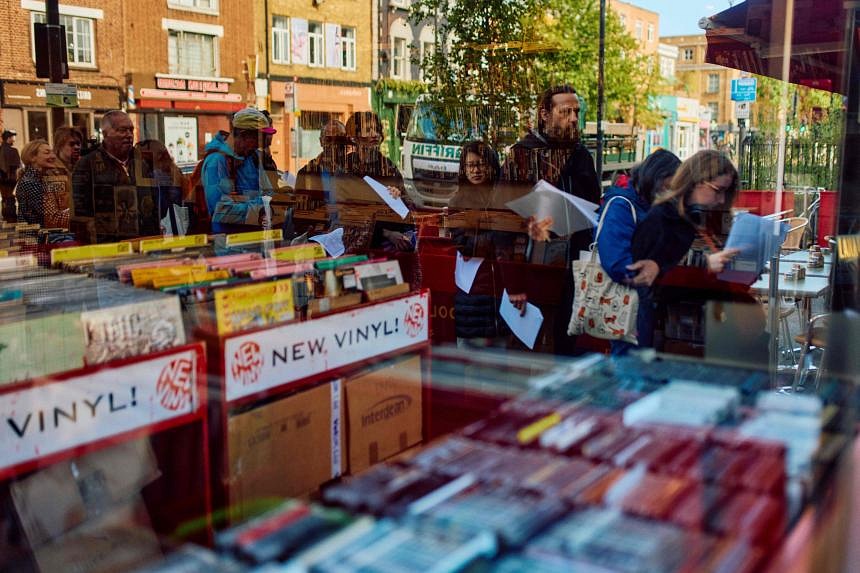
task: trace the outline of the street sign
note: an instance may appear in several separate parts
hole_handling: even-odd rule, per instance
[[[55,83],[45,83],[46,104],[48,107],[79,108],[77,90],[77,86],[73,84]]]
[[[756,101],[757,78],[740,78],[732,80],[731,85],[731,100],[738,102],[752,102]]]
[[[746,101],[735,101],[735,115],[738,120],[744,119],[745,120],[750,118],[750,102]]]

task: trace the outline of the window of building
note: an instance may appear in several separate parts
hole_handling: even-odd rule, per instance
[[[317,22],[308,22],[308,65],[314,67],[320,67],[324,65],[324,37],[322,24]]]
[[[356,70],[356,32],[355,28],[342,27],[340,39],[342,58],[342,68],[346,70]]]
[[[720,81],[719,74],[712,73],[708,75],[707,93],[715,93],[719,92],[720,86]]]
[[[391,6],[406,9],[410,8],[411,4],[411,0],[389,0],[390,7]]]
[[[625,14],[621,14],[620,17],[621,24],[626,27],[626,22],[627,18]]]
[[[399,37],[392,37],[392,59],[391,73],[392,77],[400,79],[408,79],[408,67],[409,63],[408,58],[407,39]]]
[[[719,102],[710,102],[707,104],[710,110],[711,114],[711,118],[712,122],[719,123]]]
[[[675,62],[673,58],[666,57],[662,57],[660,64],[660,72],[662,77],[669,79],[673,78],[675,74]]]
[[[647,41],[649,42],[653,42],[654,40],[654,31],[655,33],[654,25],[649,23],[647,29]]]
[[[215,77],[219,76],[218,65],[217,42],[216,36],[185,31],[169,30],[168,35],[168,55],[169,73],[174,74],[204,77]]]
[[[642,40],[643,34],[643,25],[641,21],[636,21],[635,26],[635,38],[638,40]]]
[[[421,79],[423,79],[423,73],[424,67],[429,59],[432,58],[435,48],[435,43],[433,42],[422,41],[421,46]]]
[[[185,9],[189,9],[207,12],[211,12],[218,13],[218,0],[168,0],[168,6],[174,8]]]
[[[694,49],[692,48],[685,48],[683,52],[683,57],[684,61],[693,61],[694,57]]]
[[[273,62],[287,64],[290,60],[290,42],[289,19],[284,16],[276,16],[272,15],[272,58]]]
[[[96,67],[95,48],[94,19],[60,14],[60,25],[65,27],[66,40],[69,65],[79,67]],[[42,12],[32,12],[32,23],[46,23],[46,15]]]

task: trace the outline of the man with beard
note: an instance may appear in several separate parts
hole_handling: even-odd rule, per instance
[[[538,110],[538,132],[531,131],[512,147],[502,169],[502,176],[509,193],[520,195],[528,192],[542,178],[564,192],[578,196],[595,204],[599,203],[601,192],[600,182],[590,153],[580,141],[579,126],[580,101],[573,86],[561,85],[547,89],[541,97]],[[557,354],[571,355],[575,353],[576,338],[568,336],[566,332],[572,306],[573,292],[572,285],[568,279],[564,285],[560,303],[562,313],[552,313],[555,320],[553,325],[554,349]],[[592,240],[592,231],[589,229],[572,234],[569,239],[569,260],[575,260],[581,250],[587,250]]]
[[[127,238],[159,234],[160,224],[157,203],[151,194],[152,190],[142,186],[139,194],[137,180],[140,169],[140,159],[134,152],[134,126],[128,115],[119,109],[105,113],[100,122],[103,140],[101,146],[78,161],[72,175],[72,194],[73,214],[70,226],[81,242],[100,243],[116,241]]]
[[[334,203],[335,199],[332,177],[345,172],[346,168],[346,152],[349,141],[347,136],[346,127],[341,121],[334,119],[324,125],[320,133],[320,142],[322,149],[319,155],[313,159],[298,172],[296,180],[295,190],[300,193],[305,193],[316,199],[324,199],[328,203]]]

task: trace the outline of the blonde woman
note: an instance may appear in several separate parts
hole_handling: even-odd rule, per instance
[[[22,166],[15,189],[18,206],[17,220],[46,227],[57,227],[68,228],[69,210],[65,204],[68,197],[63,177],[53,175],[61,165],[50,145],[45,140],[37,139],[27,144],[21,153]]]

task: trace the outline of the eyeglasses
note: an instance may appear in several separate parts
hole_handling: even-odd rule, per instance
[[[467,171],[478,170],[483,170],[489,165],[485,162],[467,162],[465,165],[465,170]]]

